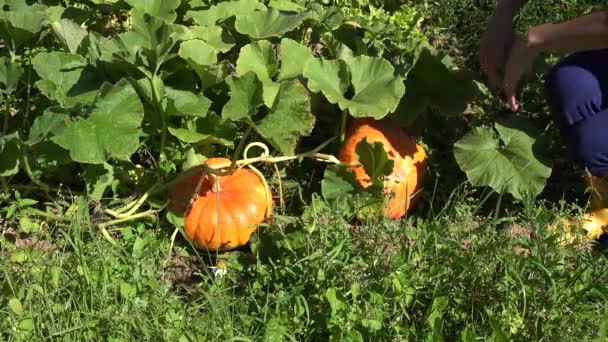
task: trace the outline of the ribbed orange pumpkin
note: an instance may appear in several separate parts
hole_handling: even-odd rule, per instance
[[[217,177],[205,175],[198,196],[185,216],[184,227],[187,236],[197,247],[213,251],[218,250],[230,250],[245,245],[249,240],[252,234],[258,227],[272,212],[272,194],[269,188],[257,173],[245,168],[237,168],[229,175]],[[190,195],[194,190],[202,174],[202,170],[176,184],[170,196],[170,209],[182,213],[186,210],[191,197]],[[203,162],[211,167],[231,162],[225,158],[211,158]],[[219,182],[219,205],[216,196],[215,182]],[[219,206],[219,226],[217,222],[217,212]]]
[[[376,120],[372,118],[355,118],[350,121],[345,140],[339,152],[338,157],[339,161],[352,163],[357,161],[356,150],[357,144],[366,138],[368,143],[382,142],[389,159],[394,160],[394,168],[392,174],[384,181],[384,191],[385,195],[393,193],[393,197],[383,211],[386,218],[397,219],[403,217],[410,207],[415,203],[419,196],[420,186],[426,171],[426,154],[422,147],[400,129],[397,123],[387,118]],[[361,165],[348,168],[355,172],[355,177],[364,188],[369,186],[373,183]]]

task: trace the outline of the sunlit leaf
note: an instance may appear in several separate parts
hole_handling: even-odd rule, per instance
[[[386,60],[382,58],[365,56],[357,56],[346,62],[339,60],[332,60],[314,59],[309,61],[304,69],[304,75],[308,80],[308,88],[314,92],[322,92],[330,103],[337,104],[343,110],[347,109],[352,116],[359,117],[372,117],[379,119],[394,111],[405,91],[403,79],[395,75],[393,66]],[[347,92],[351,88],[354,95],[347,97]]]
[[[93,101],[102,83],[94,68],[88,65],[86,60],[83,56],[57,51],[52,52],[42,52],[37,54],[32,60],[33,68],[42,79],[36,82],[36,86],[49,98],[56,101],[64,107],[70,107],[80,104],[87,104]]]
[[[62,19],[59,21],[54,22],[51,26],[55,35],[58,39],[70,53],[76,53],[79,47],[83,40],[87,35],[87,31],[81,27],[73,21],[68,19]]]
[[[11,62],[10,58],[4,57],[0,57],[0,93],[9,93],[15,90],[24,70],[17,62]]]
[[[140,127],[143,117],[143,106],[133,87],[127,81],[123,80],[116,85],[104,84],[90,114],[87,118],[68,122],[67,126],[61,134],[51,138],[57,144],[70,151],[70,156],[74,161],[82,163],[102,164],[111,158],[126,160],[136,151],[139,145]]]
[[[267,115],[256,125],[259,132],[278,150],[287,155],[291,155],[295,154],[296,145],[300,137],[309,134],[314,127],[315,119],[311,112],[310,105],[310,97],[308,91],[298,80],[286,81],[281,83],[274,104]]]
[[[528,124],[520,120],[512,120],[504,124],[496,123],[495,127],[496,132],[491,128],[476,127],[454,144],[454,154],[459,166],[466,174],[470,182],[476,186],[489,186],[500,194],[511,193],[516,199],[521,200],[529,195],[536,196],[543,190],[547,179],[551,174],[551,168],[541,159],[543,151],[539,143],[540,135]]]
[[[279,11],[278,9],[272,8],[265,11],[258,11],[250,13],[238,15],[236,16],[235,27],[238,32],[254,39],[264,39],[274,37],[280,37],[298,27],[307,16],[307,12],[300,12],[296,13]]]

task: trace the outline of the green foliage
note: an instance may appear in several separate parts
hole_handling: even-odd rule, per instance
[[[519,200],[524,200],[527,196],[535,197],[543,190],[546,180],[551,174],[551,168],[535,156],[542,156],[542,146],[536,139],[540,135],[520,120],[512,120],[503,124],[496,123],[495,127],[498,135],[490,128],[476,128],[465,136],[454,145],[454,151],[457,162],[466,173],[472,184],[478,186],[489,186],[499,193],[509,193]]]

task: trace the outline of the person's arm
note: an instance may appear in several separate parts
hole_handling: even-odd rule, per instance
[[[528,0],[500,0],[497,6],[497,12],[499,12],[513,19],[514,17]]]
[[[539,52],[560,53],[570,53],[585,50],[608,48],[608,10],[597,10],[586,15],[580,16],[570,20],[559,23],[549,23],[529,28],[526,34],[529,46]]]

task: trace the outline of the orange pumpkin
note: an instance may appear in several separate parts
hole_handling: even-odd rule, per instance
[[[218,250],[230,250],[245,245],[249,240],[251,235],[257,228],[272,212],[272,194],[262,175],[246,168],[236,168],[231,174],[224,176],[205,175],[198,194],[185,216],[184,229],[187,236],[197,247],[213,251]],[[191,199],[190,195],[196,187],[202,174],[202,170],[176,184],[170,196],[170,209],[183,214]],[[203,162],[211,167],[231,162],[225,158],[211,158]],[[216,197],[216,182],[219,182],[219,204]],[[219,210],[219,226],[217,216],[217,210]]]
[[[397,123],[387,118],[376,120],[372,118],[355,118],[350,121],[345,140],[341,147],[338,156],[339,161],[351,163],[357,162],[356,147],[358,143],[366,138],[368,143],[381,142],[390,159],[394,161],[393,173],[384,181],[384,191],[385,195],[392,193],[394,196],[383,210],[384,214],[387,218],[395,219],[402,218],[419,197],[419,190],[426,171],[426,154],[422,147],[400,129]],[[355,177],[363,187],[371,186],[372,182],[362,165],[348,167],[355,173]]]

